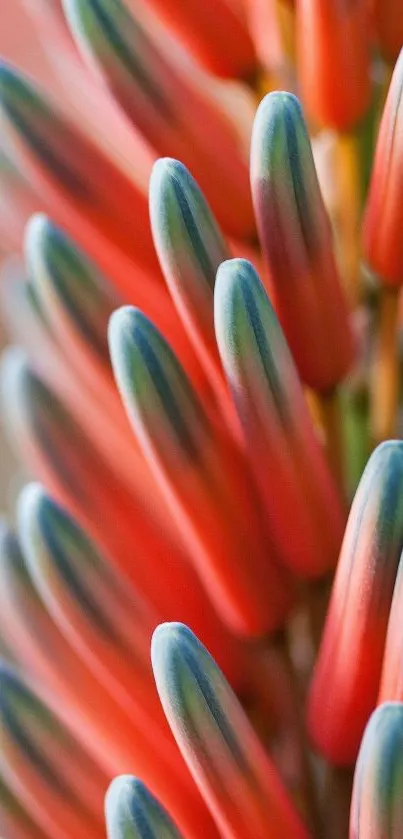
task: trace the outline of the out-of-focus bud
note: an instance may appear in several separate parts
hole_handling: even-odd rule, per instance
[[[255,227],[248,185],[247,159],[237,128],[207,91],[202,91],[179,61],[156,45],[135,13],[135,7],[130,12],[122,0],[64,0],[66,15],[74,37],[84,56],[98,72],[128,117],[158,153],[180,159],[189,167],[206,193],[218,218],[227,232],[236,237],[245,238],[254,237]]]
[[[257,67],[256,53],[251,36],[238,8],[225,0],[205,0],[201,3],[197,0],[158,0],[150,0],[150,6],[154,7],[160,16],[169,26],[196,59],[209,71],[223,78],[238,78],[246,81],[253,80]]]
[[[226,839],[267,839],[283,839],[287,836],[297,839],[308,839],[308,833],[299,819],[275,768],[252,728],[239,703],[214,661],[192,632],[182,624],[161,624],[154,633],[152,644],[152,663],[160,699],[178,745],[193,777],[214,816],[222,836]]]
[[[44,831],[58,839],[68,839],[72,834],[83,839],[102,830],[100,815],[102,808],[102,799],[107,777],[70,733],[26,685],[13,669],[3,664],[0,669],[0,716],[2,731],[1,774],[3,778]]]
[[[403,551],[402,553],[398,570],[390,613],[384,655],[379,698],[380,703],[388,701],[398,701],[403,702],[403,622],[402,618],[403,612]]]
[[[372,714],[365,731],[355,771],[350,820],[350,839],[400,839],[403,833],[403,703],[388,703],[382,705]]]
[[[403,5],[397,0],[372,0],[372,11],[376,35],[378,43],[384,56],[392,63],[396,61],[403,44]]]
[[[354,344],[348,310],[335,261],[330,224],[321,194],[308,133],[299,103],[296,97],[289,93],[275,92],[266,96],[258,108],[253,131],[251,159],[251,185],[259,235],[269,271],[269,280],[275,306],[296,364],[303,381],[318,391],[328,391],[335,387],[347,373],[354,359]]]
[[[383,114],[378,137],[364,224],[364,256],[370,268],[387,287],[398,288],[403,285],[403,153],[403,50],[402,48],[394,70]]]
[[[257,635],[269,632],[281,624],[290,605],[290,594],[286,580],[266,539],[243,458],[224,427],[210,420],[178,361],[167,342],[143,313],[131,307],[124,307],[112,315],[109,329],[111,356],[117,384],[134,430],[190,549],[190,556],[219,611],[237,632]],[[249,559],[245,563],[245,550]]]
[[[370,105],[371,91],[369,21],[369,0],[300,0],[296,5],[296,21],[298,68],[303,100],[310,118],[316,123],[341,130],[350,129],[363,117]]]
[[[181,839],[179,832],[164,809],[141,781],[134,776],[123,775],[114,779],[108,789],[105,800],[105,806],[106,822],[108,839]]]
[[[246,451],[279,555],[288,567],[301,576],[316,577],[335,566],[340,547],[344,524],[344,515],[339,497],[311,423],[301,384],[279,322],[256,272],[249,262],[238,258],[224,263],[219,267],[215,292],[215,320],[218,345],[224,368],[243,429]],[[290,515],[294,526],[289,528]]]
[[[364,728],[377,700],[389,616],[399,561],[403,545],[403,441],[389,441],[379,446],[372,455],[363,474],[351,509],[338,566],[318,659],[311,686],[308,708],[308,723],[311,736],[315,744],[328,759],[337,764],[352,764],[356,758]]]
[[[138,185],[115,166],[111,159],[74,123],[67,118],[32,80],[5,62],[0,63],[0,113],[17,141],[16,150],[19,164],[39,195],[43,194],[47,206],[53,208],[57,219],[85,247],[99,234],[108,238],[122,252],[145,270],[156,270],[156,263],[149,228],[146,195]],[[136,220],[136,235],[133,237],[133,219]]]

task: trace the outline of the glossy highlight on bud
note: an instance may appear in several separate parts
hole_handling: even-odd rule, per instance
[[[378,136],[364,223],[363,235],[364,257],[371,271],[375,273],[383,285],[393,288],[400,288],[403,284],[403,204],[402,200],[403,182],[403,47],[395,66],[384,109]]]
[[[403,441],[387,441],[379,446],[372,455],[362,476],[351,510],[340,556],[320,649],[311,685],[308,707],[308,724],[311,737],[322,753],[334,763],[344,765],[353,764],[358,752],[360,741],[369,716],[377,701],[388,622],[397,572],[403,546]]]
[[[106,794],[105,805],[106,822],[108,839],[181,839],[181,835],[164,809],[141,781],[134,776],[123,775],[114,779],[110,785]]]
[[[256,114],[252,138],[251,161],[251,180],[253,200],[260,239],[269,273],[270,292],[296,364],[303,381],[317,391],[331,391],[345,376],[354,361],[354,344],[347,305],[336,265],[330,224],[321,193],[312,152],[311,143],[298,99],[290,93],[274,92],[266,96],[260,104]]]
[[[373,713],[367,725],[361,746],[355,771],[351,810],[349,839],[400,839],[403,833],[403,703],[385,702]]]
[[[239,259],[224,262],[218,270],[215,294],[215,326],[220,355],[243,430],[247,454],[277,549],[283,562],[298,575],[312,577],[320,576],[335,565],[342,537],[344,518],[341,502],[313,429],[299,379],[279,322],[256,272],[249,262]],[[287,526],[291,512],[293,519],[293,530]]]
[[[226,839],[263,839],[269,835],[272,839],[283,839],[288,836],[298,839],[308,839],[308,833],[297,815],[274,766],[255,734],[241,707],[211,656],[190,630],[182,624],[161,624],[154,633],[152,644],[152,661],[157,687],[164,710],[178,745],[193,777],[214,816],[222,836]]]

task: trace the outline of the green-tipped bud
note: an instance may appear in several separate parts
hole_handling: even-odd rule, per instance
[[[194,779],[211,810],[223,834],[244,839],[251,836],[269,836],[273,839],[283,839],[288,836],[298,839],[306,839],[307,834],[296,814],[279,777],[231,689],[213,659],[191,631],[184,624],[173,623],[160,625],[154,633],[152,644],[152,664],[160,698],[168,720],[179,747]]]
[[[350,839],[400,839],[403,835],[403,703],[384,703],[373,713],[367,725],[355,770],[350,822]]]
[[[354,346],[346,302],[343,295],[334,257],[330,224],[324,205],[315,168],[310,140],[299,102],[291,93],[274,92],[266,96],[259,106],[254,123],[251,157],[251,179],[255,211],[260,238],[269,270],[269,276],[276,308],[301,377],[310,387],[325,391],[335,386],[350,368],[354,357]]]
[[[112,312],[122,301],[114,289],[64,232],[43,214],[37,214],[31,218],[26,230],[25,248],[28,270],[35,293],[50,321],[57,331],[61,319],[66,319],[84,342],[88,343],[102,363],[109,364],[109,355],[107,343],[107,323]]]
[[[206,364],[206,357],[216,353],[213,320],[213,297],[216,274],[219,265],[230,256],[228,248],[212,213],[197,183],[183,164],[171,158],[162,158],[154,164],[150,182],[150,212],[153,237],[160,263],[171,294],[190,338]]]
[[[180,839],[181,835],[162,806],[139,779],[130,775],[122,775],[113,780],[106,794],[105,805],[106,822],[108,839]]]

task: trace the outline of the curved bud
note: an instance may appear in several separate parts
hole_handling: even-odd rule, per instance
[[[146,195],[103,153],[75,123],[65,116],[31,79],[4,61],[0,65],[0,111],[17,139],[22,171],[28,175],[29,180],[63,224],[69,228],[73,227],[79,238],[93,239],[95,229],[110,239],[142,268],[155,270],[155,262],[148,222]],[[136,219],[136,237],[133,236],[133,219]]]
[[[242,709],[211,656],[186,626],[176,623],[159,625],[154,634],[152,644],[152,662],[160,699],[178,745],[193,777],[215,818],[221,834],[226,839],[262,839],[269,836],[273,839],[283,839],[288,836],[298,839],[308,839],[308,834],[293,808],[279,775],[248,721]]]
[[[134,776],[128,775],[123,775],[114,779],[108,789],[105,800],[105,806],[106,822],[108,839],[181,839],[181,835],[173,823],[165,810],[142,782]]]
[[[403,441],[389,441],[379,446],[372,455],[362,477],[352,505],[337,570],[318,659],[312,682],[308,707],[308,719],[310,734],[318,748],[335,764],[352,764],[356,758],[364,728],[377,699],[389,616],[399,561],[403,545]]]
[[[0,760],[1,773],[6,781],[42,827],[57,839],[68,839],[72,834],[83,839],[89,835],[96,835],[101,828],[102,796],[106,781],[106,777],[77,741],[9,666],[0,666],[0,716],[2,728],[2,750]]]
[[[189,545],[190,556],[219,611],[237,631],[255,634],[270,631],[281,623],[290,604],[289,593],[280,571],[267,552],[261,521],[250,493],[248,475],[239,453],[226,431],[211,422],[171,348],[154,326],[139,310],[124,306],[112,316],[109,332],[112,363],[120,393],[137,437]]]
[[[216,273],[220,264],[231,255],[213,215],[198,185],[184,165],[175,159],[161,158],[154,165],[150,181],[150,215],[153,238],[160,264],[171,295],[190,338],[209,376],[217,377],[218,357],[214,332],[213,315],[213,298]]]
[[[372,714],[365,731],[355,771],[350,820],[350,839],[400,839],[403,833],[403,703],[384,703]]]
[[[24,488],[18,504],[19,533],[29,572],[36,588],[56,624],[99,681],[113,694],[121,705],[144,726],[159,729],[162,751],[166,733],[151,675],[148,651],[153,629],[158,621],[157,614],[118,571],[105,558],[71,517],[45,491],[40,485],[31,484]]]
[[[379,130],[364,223],[364,256],[371,270],[376,273],[382,283],[388,286],[400,288],[403,284],[403,204],[402,200],[403,182],[403,47],[394,70]]]
[[[292,358],[279,323],[263,287],[252,265],[244,260],[236,259],[223,263],[218,270],[215,294],[215,319],[217,340],[222,361],[243,429],[247,453],[275,543],[283,562],[299,575],[312,577],[319,576],[335,565],[341,543],[344,521],[342,506],[312,426],[302,389]],[[290,515],[294,526],[289,528]]]
[[[201,91],[183,63],[168,50],[164,50],[150,36],[134,6],[129,10],[122,0],[63,0],[67,19],[78,46],[87,60],[98,72],[130,120],[160,155],[168,155],[182,160],[194,173],[224,228],[235,237],[252,237],[254,233],[254,221],[248,186],[248,177],[246,156],[236,127],[208,92]]]
[[[251,180],[254,205],[260,239],[269,271],[269,279],[273,302],[301,377],[313,390],[326,391],[335,387],[348,371],[354,359],[354,343],[348,310],[334,256],[331,228],[321,193],[314,162],[310,140],[299,102],[291,93],[274,92],[265,97],[258,108],[253,129],[251,159]]]

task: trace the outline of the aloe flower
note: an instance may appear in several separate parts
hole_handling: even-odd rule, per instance
[[[141,781],[132,776],[126,775],[115,778],[107,792],[105,803],[106,820],[108,836],[112,839],[159,839],[180,839],[180,834],[166,812],[150,793]]]
[[[402,66],[399,4],[358,0],[17,0],[4,6],[0,34],[0,309],[8,343],[0,362],[0,412],[13,466],[1,452],[0,581],[0,833],[3,839],[322,839],[402,839],[403,584],[403,405],[400,124]]]
[[[322,641],[311,687],[309,706],[309,725],[312,736],[320,749],[336,763],[354,763],[366,721],[377,700],[388,621],[399,562],[403,546],[403,441],[390,441],[383,444],[372,454],[361,480],[352,506],[340,556]],[[337,703],[337,714],[334,713],[333,701]]]
[[[355,773],[350,826],[350,839],[398,839],[403,829],[403,798],[401,794],[403,785],[403,704],[388,702],[379,707],[373,714],[368,723],[360,750]]]

